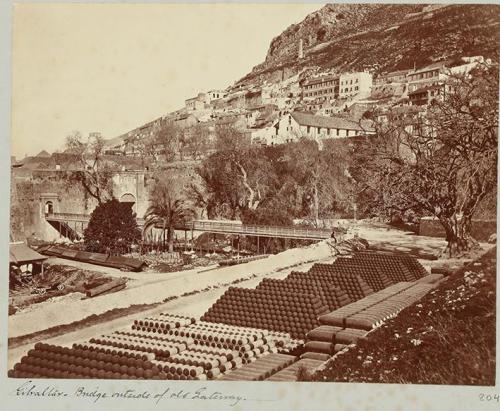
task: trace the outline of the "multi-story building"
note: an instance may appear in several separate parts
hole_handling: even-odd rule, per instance
[[[352,73],[344,73],[340,75],[339,94],[339,98],[343,99],[354,98],[364,98],[368,97],[371,91],[373,81],[371,73],[367,72],[354,72]]]
[[[423,87],[437,85],[445,81],[447,77],[445,73],[446,67],[446,62],[442,61],[427,66],[408,73],[407,77],[408,83],[408,92],[411,93]]]
[[[420,106],[427,105],[431,104],[433,100],[441,100],[445,97],[446,86],[443,84],[424,86],[414,91],[408,93],[409,102],[413,106]]]
[[[382,85],[396,83],[406,83],[408,79],[407,77],[411,72],[413,70],[408,69],[406,70],[401,70],[395,71],[380,75],[374,80],[374,85],[379,86],[377,85]]]
[[[302,86],[302,98],[314,100],[313,99],[319,103],[322,102],[336,100],[339,96],[339,77],[335,75],[326,75],[318,77],[307,79]]]
[[[459,60],[451,61],[441,61],[411,72],[407,74],[408,84],[408,96],[412,105],[423,105],[428,104],[433,100],[439,98],[444,98],[444,93],[448,93],[453,89],[452,84],[453,76],[467,75],[471,70],[484,61],[481,55],[476,57],[465,57]]]

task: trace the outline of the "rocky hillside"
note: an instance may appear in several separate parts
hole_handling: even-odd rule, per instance
[[[240,80],[237,84],[259,84],[266,80],[273,82],[293,76],[306,68],[327,69],[334,68],[340,71],[370,69],[376,73],[421,66],[438,60],[463,56],[480,55],[498,60],[498,46],[500,38],[500,15],[498,5],[433,5],[427,6],[420,4],[399,5],[391,4],[330,4],[309,15],[300,23],[292,25],[271,42],[265,62],[256,66],[249,74]],[[300,42],[302,41],[304,58],[298,59]]]

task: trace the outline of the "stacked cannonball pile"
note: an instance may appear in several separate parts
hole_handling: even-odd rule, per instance
[[[69,379],[73,378],[124,379],[143,379],[164,378],[160,373],[160,369],[145,356],[130,353],[106,352],[95,350],[90,346],[79,348],[71,348],[41,343],[37,343],[34,348],[15,365],[13,370],[9,370],[8,377],[27,378],[58,378]]]
[[[323,304],[318,296],[309,294],[267,289],[253,289],[230,287],[204,315],[201,320],[212,322],[220,322],[240,326],[264,328],[271,330],[288,332],[293,338],[303,339],[306,332],[319,325],[317,318],[330,310]]]
[[[381,260],[387,262],[394,262],[396,261],[402,264],[409,271],[412,276],[412,280],[419,279],[429,274],[419,261],[414,257],[408,254],[392,253],[394,254],[378,252],[362,251],[364,252],[358,252],[354,254],[354,257],[358,259]]]
[[[309,282],[301,280],[288,280],[270,279],[264,278],[258,285],[256,289],[280,290],[285,290],[291,292],[302,293],[310,294],[318,296],[323,305],[324,305],[330,309],[334,309],[330,306],[330,302],[327,297],[322,288],[320,288],[317,284],[313,282]]]
[[[414,275],[416,279],[420,279],[429,275],[429,273],[419,261],[414,257],[410,255],[402,254],[400,255],[395,255],[395,258],[402,262],[410,271]]]
[[[284,280],[288,282],[303,282],[316,285],[317,288],[321,290],[326,297],[328,307],[331,311],[337,309],[351,302],[351,300],[345,290],[344,290],[337,286],[332,284],[326,277],[317,277],[311,278],[307,272],[302,272],[292,271]]]
[[[402,259],[395,255],[371,252],[359,252],[354,254],[353,259],[363,265],[375,268],[382,272],[385,272],[391,281],[395,283],[398,282],[410,282],[421,278],[422,274],[420,270],[416,271],[411,270],[404,262],[411,258],[409,255],[407,259]]]
[[[373,293],[373,289],[358,275],[354,273],[350,273],[343,271],[341,272],[333,269],[331,264],[323,264],[315,263],[306,274],[303,273],[299,276],[312,279],[322,282],[325,285],[333,285],[340,288],[346,292],[351,301],[355,301]],[[288,276],[292,278],[297,278],[297,273],[292,273]]]
[[[375,291],[381,290],[393,284],[393,280],[392,282],[383,271],[380,271],[379,267],[368,264],[364,264],[357,260],[352,258],[337,258],[332,265],[332,269],[336,270],[339,272],[345,272],[352,273],[359,276],[364,279],[367,284]]]

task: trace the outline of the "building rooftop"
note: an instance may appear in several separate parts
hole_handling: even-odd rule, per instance
[[[36,157],[41,158],[48,158],[52,156],[47,152],[48,151],[43,150],[41,152],[36,155]]]
[[[410,73],[411,75],[416,74],[423,72],[425,72],[431,70],[443,68],[447,67],[448,64],[452,62],[452,60],[445,60],[437,62],[436,62],[424,67],[416,69],[416,70]]]
[[[42,261],[48,258],[44,256],[35,251],[22,242],[17,243],[10,243],[9,250],[10,264],[25,264],[33,262]]]
[[[340,79],[338,75],[329,74],[331,75],[326,75],[318,77],[310,78],[309,78],[304,81],[304,85],[309,85],[313,84],[322,83],[326,81],[336,80]]]

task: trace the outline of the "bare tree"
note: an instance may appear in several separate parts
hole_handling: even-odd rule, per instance
[[[194,160],[199,159],[206,151],[208,147],[209,143],[209,131],[207,127],[201,124],[197,124],[189,129],[186,138],[186,147],[188,151]]]
[[[438,218],[445,230],[448,244],[446,251],[451,255],[468,250],[477,243],[471,236],[472,217],[482,199],[496,187],[497,164],[498,94],[498,72],[496,67],[480,67],[469,75],[453,76],[443,87],[431,106],[418,114],[402,115],[393,111],[388,113],[386,121],[377,125],[378,137],[371,137],[358,157],[358,175],[365,185],[362,190],[370,189],[373,194],[374,204],[383,213],[415,211],[420,214],[430,214]]]
[[[112,175],[115,170],[103,161],[103,157],[105,142],[103,138],[98,134],[94,133],[89,135],[85,141],[80,132],[76,131],[66,137],[66,147],[69,152],[75,155],[77,161],[76,168],[78,169],[72,171],[71,178],[82,186],[86,193],[96,200],[100,204],[112,198]]]
[[[164,156],[166,161],[170,162],[174,160],[176,155],[179,151],[181,132],[180,128],[171,120],[166,119],[162,119],[160,123],[156,132],[153,144]]]

